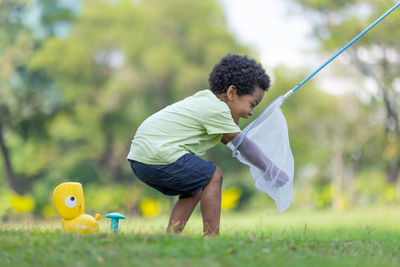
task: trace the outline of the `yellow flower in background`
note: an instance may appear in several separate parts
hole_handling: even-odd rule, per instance
[[[396,190],[394,186],[387,186],[384,191],[383,197],[385,201],[385,203],[395,203],[398,199]]]
[[[348,205],[348,201],[346,197],[342,195],[343,196],[336,197],[336,199],[334,203],[334,209],[340,211],[342,211],[346,209]]]
[[[161,211],[161,207],[160,204],[155,201],[151,199],[145,199],[140,202],[140,210],[142,214],[148,217],[154,217],[158,215]]]
[[[15,194],[14,194],[10,196],[11,207],[14,211],[23,213],[27,212],[31,212],[33,209],[35,204],[34,200],[31,196],[27,195],[22,196]]]
[[[221,204],[221,208],[224,210],[229,210],[237,206],[237,205],[242,193],[241,189],[237,187],[231,187],[227,189],[222,193]]]
[[[331,203],[332,199],[333,191],[331,186],[326,186],[326,187],[316,194],[315,206],[318,208],[322,208],[326,206]]]

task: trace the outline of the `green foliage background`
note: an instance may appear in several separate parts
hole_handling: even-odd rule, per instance
[[[247,54],[257,59],[256,52],[240,43],[228,29],[226,19],[219,2],[215,0],[168,0],[168,4],[159,0],[127,1],[101,1],[87,0],[75,5],[61,4],[56,0],[18,1],[0,1],[0,136],[3,164],[0,164],[0,185],[3,189],[3,198],[11,192],[33,195],[35,200],[35,214],[41,214],[51,201],[53,187],[64,181],[78,181],[84,185],[88,208],[97,212],[119,210],[129,213],[139,213],[138,204],[143,197],[166,198],[144,186],[134,177],[125,158],[136,129],[145,118],[166,106],[207,87],[208,75],[214,64],[223,56],[229,53]],[[361,40],[345,56],[351,61],[347,65],[337,62],[331,63],[337,79],[349,79],[363,91],[364,99],[352,93],[336,97],[318,89],[313,80],[300,91],[282,106],[289,128],[290,141],[296,164],[294,206],[341,209],[354,205],[399,203],[398,174],[400,164],[398,104],[399,100],[400,48],[394,33],[400,27],[398,12],[389,17]],[[300,5],[315,23],[314,38],[319,41],[321,58],[337,50],[392,5],[390,1],[317,1],[300,0],[292,2]],[[225,187],[234,185],[240,187],[243,193],[238,209],[272,206],[272,202],[255,190],[247,168],[231,158],[229,150],[220,144],[205,156],[224,169]],[[272,87],[252,118],[257,117],[275,97],[285,93],[305,77],[310,70],[306,68],[292,69],[286,66],[280,66],[274,69],[266,69],[272,78]],[[377,92],[369,93],[364,88],[370,79],[376,82]],[[7,217],[11,206],[4,205],[0,216]],[[363,6],[368,10],[367,15],[358,16],[356,11]],[[166,207],[172,204],[172,199],[162,204]],[[242,128],[251,121],[242,121]]]

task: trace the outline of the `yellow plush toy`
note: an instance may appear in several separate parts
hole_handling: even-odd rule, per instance
[[[97,214],[93,217],[84,213],[85,207],[84,202],[84,198],[82,185],[80,183],[72,182],[67,182],[59,185],[55,188],[53,196],[55,206],[59,215],[63,218],[62,225],[65,231],[69,232],[88,233],[97,233],[99,229],[98,221],[101,215]]]

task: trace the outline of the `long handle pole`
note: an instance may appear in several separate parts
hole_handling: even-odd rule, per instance
[[[355,37],[335,54],[311,74],[284,95],[285,100],[289,97],[304,84],[328,64],[349,47],[372,28],[381,21],[393,11],[398,7],[400,6],[400,2],[396,4],[393,7],[387,11],[380,17],[374,22],[359,34]]]

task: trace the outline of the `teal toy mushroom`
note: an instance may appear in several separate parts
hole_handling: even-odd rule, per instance
[[[119,219],[125,219],[125,216],[119,213],[115,212],[114,212],[106,215],[106,218],[111,218],[111,232],[118,232],[118,227]]]

